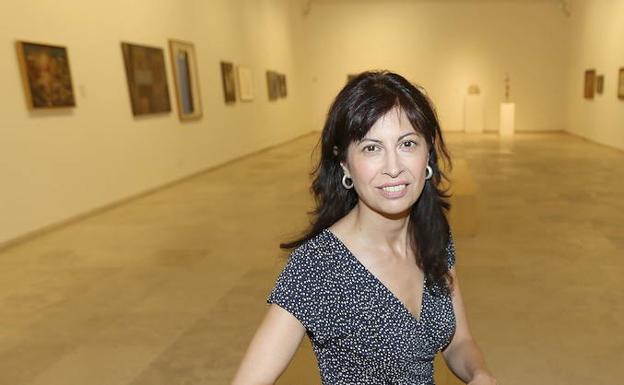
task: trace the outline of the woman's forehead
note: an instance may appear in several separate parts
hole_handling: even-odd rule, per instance
[[[420,136],[423,135],[412,124],[405,113],[405,112],[398,108],[394,108],[381,116],[369,129],[365,134],[363,138],[375,136],[377,137],[390,136],[401,136],[410,133],[415,133]]]

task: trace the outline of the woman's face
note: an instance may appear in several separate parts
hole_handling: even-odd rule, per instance
[[[351,143],[348,149],[346,163],[341,163],[344,171],[352,180],[360,201],[373,210],[386,215],[400,214],[410,209],[413,204],[417,201],[424,187],[428,154],[428,147],[425,138],[413,128],[402,109],[395,107],[378,119],[361,141]]]

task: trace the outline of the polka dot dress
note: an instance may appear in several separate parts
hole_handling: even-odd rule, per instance
[[[450,296],[437,289],[423,290],[420,318],[416,318],[388,288],[371,273],[329,229],[324,230],[292,251],[271,292],[266,303],[275,303],[289,312],[302,323],[311,342],[318,364],[323,385],[371,384],[422,385],[435,385],[433,377],[433,359],[436,354],[450,343],[455,329],[455,317]],[[454,264],[455,256],[452,236],[446,250],[449,268]]]

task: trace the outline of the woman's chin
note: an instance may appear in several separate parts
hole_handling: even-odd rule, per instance
[[[410,215],[412,205],[407,204],[405,200],[405,202],[395,202],[389,203],[385,202],[377,206],[376,211],[380,214],[390,219],[400,219]]]

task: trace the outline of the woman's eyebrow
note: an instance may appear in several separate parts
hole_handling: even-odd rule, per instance
[[[370,141],[378,143],[382,143],[382,141],[381,140],[365,137],[361,139],[360,142],[366,141]],[[417,133],[415,132],[409,132],[400,136],[397,141],[399,141],[405,137],[409,136],[410,135],[417,135]]]

